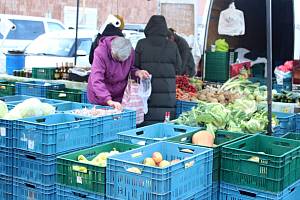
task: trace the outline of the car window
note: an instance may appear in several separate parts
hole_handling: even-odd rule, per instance
[[[92,44],[92,40],[90,39],[83,39],[77,42],[79,43],[78,47],[78,50],[83,50],[88,53],[90,52],[91,44]]]
[[[57,23],[53,22],[47,22],[48,26],[48,30],[51,31],[65,30],[65,28],[61,25]]]
[[[7,37],[8,39],[21,40],[33,40],[43,33],[45,33],[45,31],[43,22],[39,21],[21,20],[11,19],[12,23],[13,23],[16,25],[16,29],[10,31]]]
[[[49,55],[66,57],[70,56],[70,53],[74,44],[74,39],[58,38],[40,37],[30,44],[26,49],[26,54],[34,54]]]

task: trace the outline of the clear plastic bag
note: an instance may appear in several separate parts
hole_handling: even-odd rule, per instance
[[[140,97],[142,98],[143,102],[144,115],[145,114],[149,113],[148,112],[148,104],[147,102],[150,96],[152,91],[151,80],[151,76],[150,74],[150,78],[146,79],[140,80],[139,88],[139,92],[138,92]]]
[[[219,20],[218,31],[219,34],[222,35],[236,36],[245,34],[245,24],[244,13],[236,8],[234,3],[230,4],[229,8],[221,12]]]

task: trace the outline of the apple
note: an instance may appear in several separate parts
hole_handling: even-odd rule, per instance
[[[163,160],[159,163],[159,167],[163,168],[166,167],[170,165],[170,162],[165,160]]]
[[[143,162],[144,165],[151,166],[156,166],[156,165],[155,161],[151,158],[145,158]]]
[[[154,160],[156,164],[160,163],[163,159],[162,154],[159,152],[154,152],[152,155],[152,159]]]

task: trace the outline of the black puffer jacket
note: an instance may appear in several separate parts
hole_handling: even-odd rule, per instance
[[[175,43],[168,40],[167,35],[168,31],[166,21],[163,16],[156,15],[151,17],[145,29],[145,34],[146,38],[139,41],[137,44],[135,51],[136,51],[135,66],[141,69],[146,70],[152,75],[152,93],[148,101],[148,105],[149,109],[148,113],[145,117],[145,121],[142,125],[147,125],[164,121],[165,113],[167,112],[171,112],[171,119],[175,118],[176,92],[176,73],[181,65],[181,58],[177,47]]]
[[[175,43],[176,43],[180,53],[182,61],[182,68],[180,73],[181,75],[185,75],[194,76],[196,72],[195,67],[194,59],[190,48],[187,42],[184,38],[180,36],[175,33],[174,35],[175,39]]]

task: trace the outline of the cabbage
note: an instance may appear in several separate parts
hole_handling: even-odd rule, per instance
[[[46,103],[42,103],[41,106],[41,110],[43,111],[43,115],[48,115],[56,113],[55,112],[55,107],[51,105]]]
[[[8,109],[6,103],[2,101],[0,101],[0,118],[4,117],[8,112]]]
[[[7,113],[4,117],[4,119],[9,120],[14,120],[21,119],[22,117],[20,113],[17,109],[13,108],[15,109],[13,109]]]
[[[55,112],[55,107],[54,107],[51,105],[46,103],[42,103],[39,99],[35,98],[29,98],[31,99],[27,99],[21,103],[16,105],[14,109],[13,109],[4,116],[5,119],[13,120],[23,118],[31,117],[42,116],[52,114],[56,113]]]

